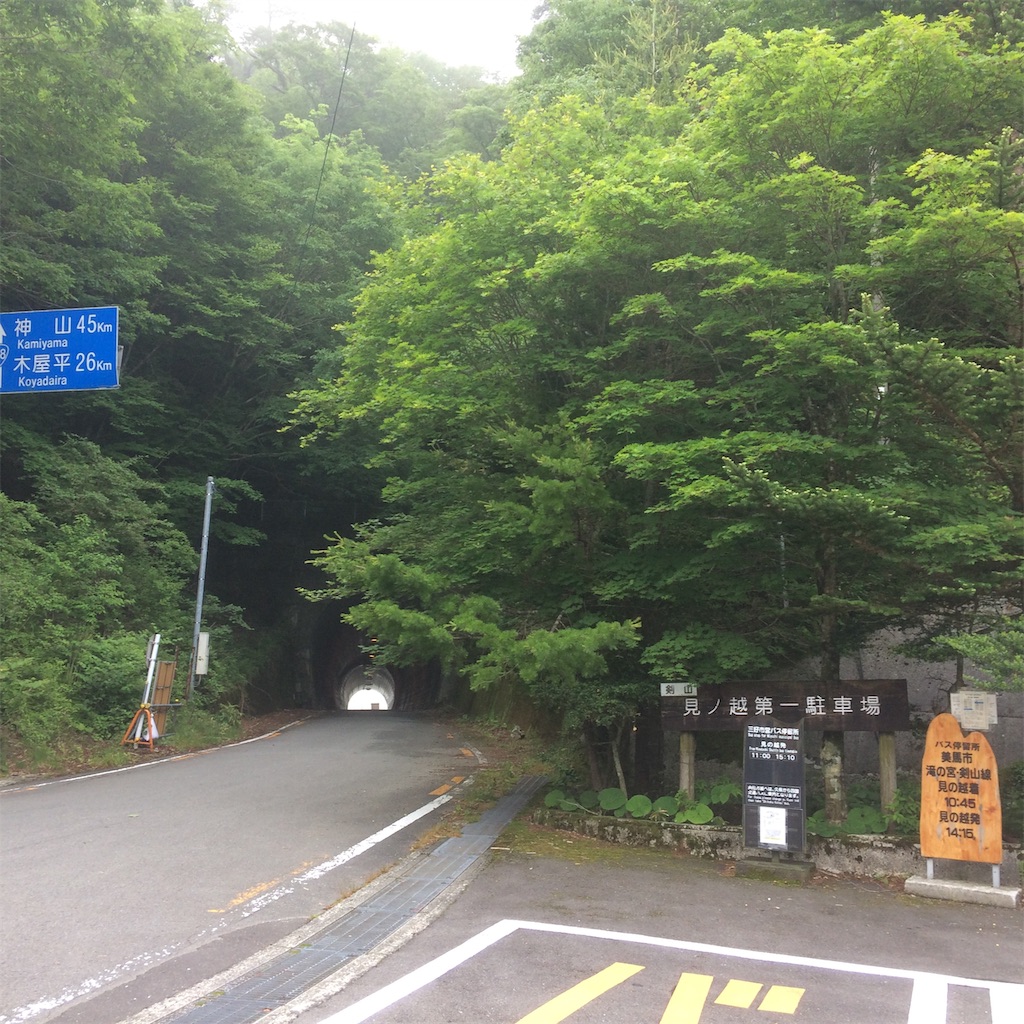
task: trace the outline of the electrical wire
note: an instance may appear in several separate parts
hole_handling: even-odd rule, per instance
[[[314,224],[319,199],[325,178],[328,159],[340,107],[355,35],[355,24],[352,24],[351,30],[336,101],[329,130],[325,139],[324,154],[304,236],[296,257],[297,267],[302,268],[303,259]],[[290,301],[296,297],[296,287],[303,281],[301,271],[293,277],[293,288],[274,319],[281,318]]]

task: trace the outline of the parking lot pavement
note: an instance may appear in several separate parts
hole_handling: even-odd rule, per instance
[[[753,1010],[756,1024],[784,1021],[838,1024],[1006,1024],[1017,1019],[1024,996],[1024,915],[1021,911],[918,899],[873,882],[817,876],[810,886],[795,886],[735,877],[730,865],[641,850],[618,850],[591,860],[593,840],[572,839],[556,857],[495,849],[467,886],[422,930],[393,942],[387,956],[376,955],[369,971],[351,970],[296,1017],[299,1024],[431,1024],[454,1021],[538,1024],[613,1022],[639,1024],[739,1024]]]

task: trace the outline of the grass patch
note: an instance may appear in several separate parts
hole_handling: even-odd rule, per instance
[[[190,705],[186,705],[175,711],[167,733],[159,742],[160,747],[179,752],[210,748],[239,740],[242,736],[242,720],[237,708],[229,707],[213,712]]]
[[[524,817],[520,817],[506,828],[494,845],[497,852],[512,855],[545,857],[571,862],[577,865],[594,864],[628,867],[662,864],[676,860],[679,856],[670,850],[618,844],[540,825]]]
[[[77,733],[64,733],[57,736],[48,746],[40,747],[28,744],[10,731],[5,731],[0,741],[0,774],[14,776],[39,776],[50,777],[85,773],[122,767],[133,762],[133,755],[117,741],[96,738]]]

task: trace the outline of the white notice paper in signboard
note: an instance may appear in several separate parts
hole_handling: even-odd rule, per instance
[[[787,817],[785,808],[761,805],[759,809],[759,843],[763,845],[786,846],[786,823]]]
[[[965,732],[978,730],[983,731],[996,724],[998,719],[997,713],[996,694],[981,691],[961,690],[950,694],[950,710]]]

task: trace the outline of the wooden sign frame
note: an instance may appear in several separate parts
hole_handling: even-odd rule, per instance
[[[878,679],[874,680],[844,680],[830,686],[814,681],[728,681],[718,684],[679,685],[680,694],[665,694],[660,698],[663,728],[683,732],[740,730],[749,722],[775,717],[792,720],[802,717],[806,728],[821,731],[864,731],[884,733],[910,730],[910,709],[906,679]]]

